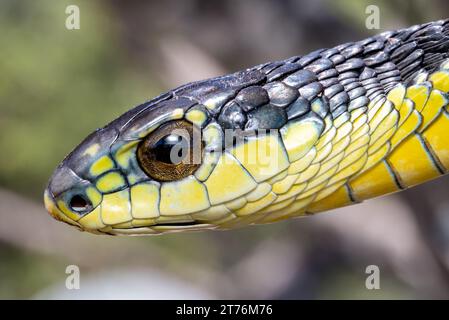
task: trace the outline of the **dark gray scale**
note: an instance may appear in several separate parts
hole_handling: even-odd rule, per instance
[[[337,117],[347,110],[352,110],[366,106],[369,102],[367,96],[366,84],[375,84],[377,90],[380,86],[379,82],[376,78],[376,72],[365,65],[368,59],[368,64],[377,65],[381,64],[381,60],[375,61],[380,56],[374,52],[383,46],[383,43],[370,39],[365,41],[365,46],[359,43],[349,46],[342,50],[350,59],[335,67],[340,73],[338,80],[341,85],[336,87],[326,92],[331,95],[329,102],[333,118]],[[367,58],[357,58],[363,54],[366,55],[365,50],[373,55]],[[361,80],[363,79],[367,80],[364,84]]]
[[[400,70],[402,70],[416,61],[422,62],[422,56],[423,58],[424,51],[420,49],[418,49],[414,51],[409,55],[403,59],[397,64],[397,68]]]
[[[303,67],[320,58],[320,53],[324,51],[324,49],[321,49],[314,51],[300,58],[297,62],[299,65]]]
[[[332,78],[331,78],[320,81],[321,84],[325,89],[336,84],[340,83],[336,77]]]
[[[363,45],[363,47],[365,51],[365,47],[372,43],[376,41],[376,38],[374,37],[371,37],[367,38],[358,42],[362,47]]]
[[[400,30],[395,36],[395,37],[404,42],[409,39],[410,39],[413,34],[422,27],[419,25],[414,25],[416,26],[408,27],[410,28]]]
[[[340,54],[336,55],[335,55],[330,58],[331,60],[334,64],[334,65],[338,65],[342,63],[347,60],[347,58]]]
[[[366,67],[366,69],[365,67],[359,77],[360,80],[362,81],[367,80],[365,81],[373,80],[377,75],[376,71],[374,69]]]
[[[371,88],[366,90],[366,95],[371,99],[373,99],[376,95],[374,94],[379,93],[384,93],[383,87],[379,86]]]
[[[387,72],[378,74],[378,78],[381,82],[384,79],[394,77],[399,77],[400,80],[400,74],[399,70],[394,70]]]
[[[357,43],[348,47],[341,51],[341,54],[347,59],[349,59],[357,56],[363,53],[364,49],[364,48],[361,44],[357,44]]]
[[[354,71],[349,71],[341,73],[340,73],[338,77],[339,81],[342,81],[348,79],[358,79],[359,77],[359,73]]]
[[[298,91],[294,88],[285,84],[282,82],[272,82],[265,85],[264,88],[267,90],[270,101],[270,105],[271,104],[278,107],[284,107],[288,105],[296,99],[299,95]]]
[[[305,98],[311,101],[317,97],[317,96],[323,92],[323,86],[318,82],[314,82],[300,88],[299,91],[300,95]]]
[[[366,55],[373,52],[382,50],[384,47],[384,42],[382,41],[375,41],[365,46],[364,49],[363,55]]]
[[[250,69],[252,69],[260,71],[264,68],[272,64],[272,62],[268,62],[264,63],[257,65]]]
[[[432,71],[436,70],[441,64],[441,55],[436,53],[425,53],[423,59],[423,65],[427,70]],[[449,57],[449,48],[448,51],[448,56],[445,58]]]
[[[368,89],[379,86],[379,81],[375,72],[373,71],[375,70],[370,69],[366,68],[362,74],[361,73],[360,79],[362,86],[366,89]],[[374,74],[374,76],[370,77],[366,77],[367,74]]]
[[[349,93],[352,98],[355,98],[360,96],[363,94],[370,95],[370,93],[374,92],[379,89],[383,90],[382,89],[382,86],[377,78],[372,78],[370,79],[366,79],[361,81],[362,85],[362,87],[351,90]]]
[[[421,66],[422,65],[421,61],[417,60],[402,70],[400,71],[402,80],[407,84],[412,78],[414,76]]]
[[[350,102],[349,100],[350,100],[348,93],[347,93],[344,91],[337,94],[330,99],[329,100],[329,106],[331,111],[332,111],[344,104],[346,104]]]
[[[378,75],[378,78],[380,82],[384,87],[385,92],[389,91],[389,89],[402,81],[402,78],[399,71],[398,70],[394,70],[389,72],[388,72]]]
[[[265,104],[269,104],[269,97],[267,91],[263,87],[259,86],[252,86],[245,88],[240,91],[235,98],[235,100],[244,111],[247,112],[255,108]]]
[[[356,83],[360,82],[358,78],[345,78],[347,79],[340,80],[340,83],[345,86],[355,82]]]
[[[378,75],[379,74],[395,70],[397,70],[397,68],[396,64],[391,62],[388,62],[374,68],[374,69]]]
[[[299,69],[301,67],[296,63],[287,63],[273,70],[269,73],[267,75],[267,80],[270,82],[274,80],[276,80]]]
[[[386,84],[391,82],[395,82],[397,83],[401,81],[401,79],[400,75],[394,73],[386,77],[379,77],[380,83],[382,84]]]
[[[441,26],[439,22],[433,22],[435,23],[431,23],[420,25],[419,27],[416,31],[411,34],[411,37],[415,38],[420,39],[424,38],[429,35],[435,35],[440,33],[441,31]]]
[[[333,85],[324,89],[324,95],[329,99],[330,99],[340,92],[344,91],[344,86],[339,83],[337,83]]]
[[[359,86],[355,88],[350,90],[347,90],[348,95],[350,99],[351,100],[355,99],[368,93],[366,87],[360,86]]]
[[[357,98],[351,100],[350,104],[348,106],[348,111],[352,111],[352,110],[367,106],[369,104],[370,100],[364,95]]]
[[[441,54],[442,53],[447,56],[448,52],[449,40],[449,34],[445,34],[444,37],[442,37],[436,41],[432,41],[432,45],[426,46],[425,49],[423,45],[422,49],[423,47],[425,50],[427,52],[437,52]]]
[[[380,89],[376,90],[378,91],[372,91],[374,92],[367,93],[367,95],[371,101],[374,101],[377,97],[382,96],[386,95],[385,94],[384,90]]]
[[[397,48],[401,46],[402,42],[399,40],[395,38],[389,38],[383,52],[385,52],[389,58],[390,59],[391,59],[391,55],[393,51]]]
[[[306,99],[304,97],[300,97],[297,99],[291,104],[286,108],[286,111],[288,120],[301,116],[306,113],[310,111],[310,102]]]
[[[344,73],[345,72],[359,69],[365,66],[365,64],[363,60],[358,58],[352,58],[354,59],[350,59],[343,63],[336,66],[336,70],[340,73]]]
[[[369,88],[371,89],[366,89],[366,91],[365,95],[371,100],[373,100],[374,96],[379,92],[383,95],[385,95],[385,91],[383,86],[379,83],[379,85],[375,87]]]
[[[245,130],[271,129],[278,129],[282,127],[288,120],[286,111],[282,108],[267,104],[251,111],[247,115],[248,120],[245,126]]]
[[[266,65],[259,70],[263,72],[263,73],[268,74],[272,71],[281,66],[286,62],[280,61],[276,61],[278,62],[272,62]]]
[[[367,90],[375,88],[378,88],[380,85],[380,81],[379,83],[378,79],[373,79],[371,80],[367,80],[362,82],[364,88]]]
[[[380,51],[364,59],[365,65],[369,67],[377,66],[386,62],[389,60],[389,56],[384,52]]]
[[[347,42],[349,43],[345,43],[337,46],[335,48],[339,50],[340,52],[340,53],[346,49],[347,48],[353,45],[355,43],[351,42]]]
[[[284,61],[287,63],[295,63],[303,56],[299,55],[298,56],[294,56],[289,58],[286,60]]]
[[[340,106],[336,108],[331,112],[333,119],[335,119],[339,116],[345,112],[346,112],[347,108],[347,106],[345,105],[340,105]]]
[[[188,84],[174,90],[173,92],[177,99],[182,98],[186,98],[199,104],[207,105],[211,113],[216,114],[220,113],[221,108],[235,96],[243,88],[263,82],[266,78],[264,74],[258,70],[254,69],[250,69],[224,76]]]
[[[409,55],[415,50],[416,50],[417,45],[416,42],[408,42],[410,43],[406,43],[398,47],[392,52],[391,57],[392,61],[396,62],[400,61],[404,58]]]
[[[392,39],[395,39],[399,41],[401,45],[403,43],[404,43],[400,38],[399,40],[398,35],[400,31],[399,30],[393,31],[390,32],[388,37],[390,38],[386,40],[389,41]]]
[[[361,84],[357,81],[353,81],[347,84],[343,85],[343,83],[340,83],[344,86],[344,90],[348,92],[358,87],[361,87]]]
[[[322,58],[329,58],[334,55],[339,54],[340,54],[340,51],[336,48],[333,48],[329,49],[322,51],[320,55],[321,55]]]
[[[283,81],[283,82],[289,86],[296,88],[298,88],[318,80],[317,79],[317,76],[312,72],[308,70],[300,70],[286,77]]]
[[[246,116],[241,107],[235,102],[231,101],[223,107],[218,117],[218,123],[221,125],[223,129],[237,129],[237,128],[241,129],[244,127],[246,120]]]
[[[317,78],[321,81],[322,80],[330,78],[337,77],[338,75],[338,71],[334,68],[330,68],[332,69],[328,69],[318,74]]]
[[[439,41],[432,41],[427,44],[423,45],[421,48],[428,52],[436,51],[437,52],[442,52],[447,51],[448,47],[448,43],[444,42],[443,43]],[[447,54],[446,55],[447,57]]]
[[[322,58],[323,59],[319,59],[308,65],[303,68],[306,70],[308,70],[316,74],[331,68],[334,66],[332,61],[328,59]]]
[[[436,34],[432,36],[427,36],[424,38],[417,41],[421,49],[425,51],[430,52],[436,48],[441,48],[439,47],[444,46],[444,42],[443,45],[440,40],[441,37]]]
[[[392,37],[397,34],[397,31],[384,31],[386,32],[382,32],[382,33],[377,35],[376,37],[379,39],[383,39],[384,40],[388,39],[388,41],[391,40]]]

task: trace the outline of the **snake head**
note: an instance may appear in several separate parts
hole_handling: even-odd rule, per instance
[[[111,234],[156,234],[168,232],[220,228],[224,229],[252,223],[263,218],[278,197],[272,190],[274,182],[285,178],[290,163],[305,155],[313,145],[323,129],[323,120],[293,88],[281,83],[266,83],[266,76],[256,68],[230,75],[186,85],[136,107],[101,129],[91,134],[62,161],[51,178],[45,194],[46,207],[53,217],[91,232]],[[292,197],[299,192],[295,188]]]
[[[161,97],[137,107],[104,127],[93,132],[68,155],[59,165],[54,172],[45,191],[44,200],[47,211],[56,219],[85,230],[95,233],[122,233],[141,228],[146,233],[159,233],[147,227],[167,222],[180,223],[182,228],[187,221],[196,224],[192,218],[184,216],[179,210],[183,205],[161,197],[161,189],[165,184],[174,183],[172,187],[176,189],[176,182],[185,178],[195,181],[193,173],[200,167],[203,143],[201,139],[201,129],[208,121],[208,113],[205,108],[187,98],[179,98],[165,99]],[[173,217],[161,216],[161,210],[176,215]],[[169,201],[172,209],[159,208]],[[193,139],[198,146],[193,153]],[[186,197],[183,202],[191,201]]]

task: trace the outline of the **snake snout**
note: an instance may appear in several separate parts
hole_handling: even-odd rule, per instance
[[[45,207],[48,213],[55,219],[59,221],[64,222],[68,224],[76,227],[81,230],[82,230],[79,223],[70,218],[59,209],[53,196],[50,190],[47,188],[44,193],[44,201]]]

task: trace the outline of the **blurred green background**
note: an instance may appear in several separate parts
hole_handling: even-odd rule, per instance
[[[176,0],[154,1],[24,1],[2,0],[0,4],[0,35],[2,47],[0,51],[0,299],[23,298],[146,298],[150,299],[237,298],[257,299],[274,298],[296,299],[307,298],[449,298],[449,201],[447,195],[449,178],[443,178],[397,195],[376,199],[354,207],[339,209],[330,214],[225,232],[207,232],[142,238],[104,237],[81,233],[51,219],[44,210],[41,198],[47,179],[60,160],[89,133],[136,105],[183,83],[228,73],[271,60],[281,59],[368,36],[382,31],[448,17],[449,5],[447,1],[340,1],[256,0],[237,1]],[[365,10],[368,4],[379,5],[381,30],[368,30],[365,26]],[[81,290],[66,290],[66,266],[75,264],[81,269]],[[81,30],[65,29],[66,6],[79,5],[81,17]],[[367,290],[365,267],[375,264],[381,271],[381,290]]]

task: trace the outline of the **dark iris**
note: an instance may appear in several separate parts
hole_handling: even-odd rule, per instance
[[[84,196],[80,195],[76,195],[72,197],[69,204],[71,209],[76,212],[81,213],[85,212],[90,210],[92,205],[91,205],[90,201],[85,198]]]
[[[187,147],[187,141],[180,135],[171,134],[165,136],[155,143],[151,151],[154,153],[156,160],[162,162],[170,164],[176,164],[182,161],[182,160],[186,155]]]
[[[140,167],[148,176],[157,181],[170,181],[179,180],[192,174],[201,165],[194,158],[194,153],[198,151],[201,158],[203,145],[199,129],[195,127],[190,123],[184,120],[178,120],[169,122],[163,125],[145,137],[140,143],[137,149],[137,159]],[[191,150],[194,141],[201,141],[198,149]]]

